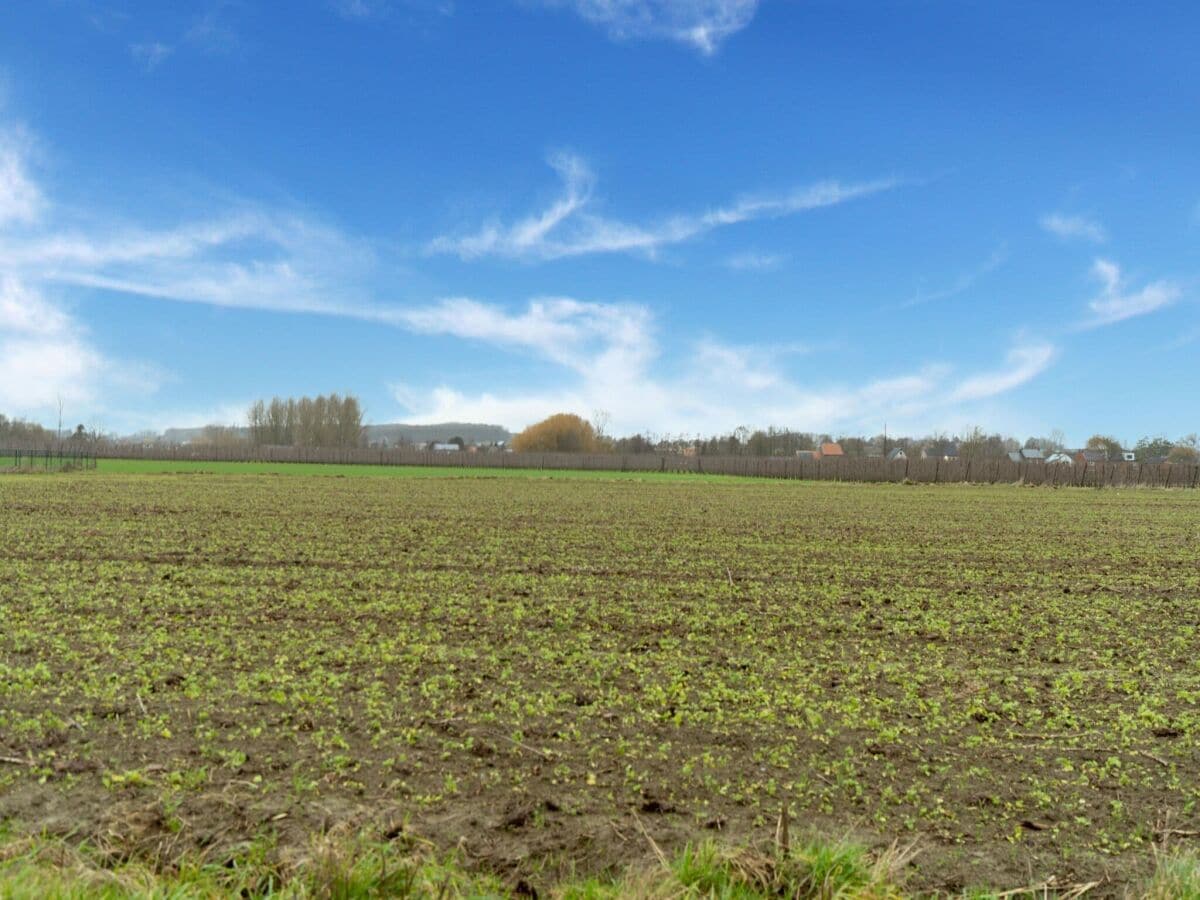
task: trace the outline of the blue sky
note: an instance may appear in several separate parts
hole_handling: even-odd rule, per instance
[[[1023,436],[1061,429],[1077,444],[1097,430],[1123,438],[1200,431],[1200,126],[1199,7],[1189,3],[800,0],[346,0],[150,2],[123,0],[9,0],[0,16],[0,411],[52,422],[61,396],[67,419],[118,431],[238,420],[255,397],[339,390],[362,396],[371,421],[485,420],[517,428],[554,411],[607,412],[612,431],[692,434],[771,425],[837,433],[958,431],[974,424]]]

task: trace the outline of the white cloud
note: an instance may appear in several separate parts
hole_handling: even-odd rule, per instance
[[[586,20],[602,27],[615,39],[666,39],[689,45],[707,56],[715,53],[723,41],[749,25],[757,10],[759,0],[543,0],[548,5],[569,7]]]
[[[471,392],[444,383],[424,392],[409,384],[393,384],[393,394],[417,422],[489,420],[517,428],[557,411],[572,411],[586,416],[598,408],[610,412],[614,430],[627,433],[652,428],[676,434],[714,433],[746,424],[776,424],[821,431],[837,428],[873,428],[886,419],[904,418],[917,425],[923,417],[961,415],[971,403],[998,397],[1031,381],[1047,369],[1056,355],[1055,347],[1043,342],[1023,342],[1009,350],[1003,367],[995,371],[961,372],[945,363],[930,363],[910,372],[853,384],[824,374],[799,380],[789,374],[782,357],[808,351],[804,344],[755,346],[731,345],[711,337],[694,342],[681,362],[668,359],[655,340],[653,316],[643,308],[564,299],[534,301],[518,313],[474,301],[457,300],[402,314],[409,326],[426,333],[447,334],[535,355],[564,367],[561,385],[553,389]]]
[[[379,313],[382,318],[420,333],[449,335],[460,338],[481,341],[505,348],[532,351],[545,359],[595,378],[600,369],[622,370],[642,367],[652,353],[653,344],[649,329],[650,313],[641,307],[615,304],[586,303],[568,298],[539,298],[530,302],[526,311],[515,315],[471,299],[458,298],[444,300],[432,306]]]
[[[46,299],[41,293],[12,276],[0,274],[0,409],[11,414],[26,415],[47,414],[62,400],[70,413],[77,416],[81,407],[94,408],[106,388],[153,390],[155,385],[151,371],[118,363],[105,357],[90,342],[83,327],[62,308]]]
[[[1041,227],[1048,232],[1065,240],[1080,239],[1096,243],[1103,243],[1107,238],[1107,233],[1102,224],[1085,216],[1057,214],[1044,215],[1040,220]]]
[[[781,254],[773,254],[750,251],[731,255],[724,262],[725,266],[736,271],[748,271],[761,272],[775,270],[786,261],[786,256]]]
[[[157,41],[151,41],[142,43],[130,44],[130,52],[134,59],[148,72],[153,71],[173,53],[173,47]]]
[[[562,179],[562,193],[545,209],[507,225],[492,221],[473,233],[461,236],[438,236],[426,246],[429,253],[454,254],[467,261],[486,256],[546,260],[597,253],[638,252],[653,257],[662,247],[686,241],[715,229],[758,219],[777,218],[835,205],[890,189],[899,184],[894,178],[845,184],[831,179],[783,193],[746,196],[731,203],[699,213],[676,214],[645,225],[624,222],[589,212],[595,179],[585,160],[573,154],[557,154],[548,161]]]
[[[372,252],[335,231],[291,214],[251,210],[175,228],[155,231],[110,225],[91,226],[87,231],[63,227],[0,235],[0,255],[8,269],[45,282],[110,290],[137,295],[220,306],[345,315],[375,318],[366,304],[354,305],[357,273],[371,264]]]
[[[37,219],[44,205],[42,194],[29,175],[27,161],[29,140],[20,129],[14,129],[7,131],[0,130],[0,226],[13,223],[32,222]]]
[[[1056,347],[1046,342],[1033,342],[1012,347],[1007,356],[1005,367],[994,372],[978,374],[965,379],[950,396],[953,401],[965,401],[987,399],[1010,391],[1034,379],[1049,367],[1057,355]]]
[[[1084,327],[1094,327],[1114,323],[1153,312],[1172,304],[1181,296],[1182,290],[1176,283],[1169,280],[1161,280],[1150,283],[1135,291],[1125,287],[1119,266],[1114,262],[1098,258],[1093,265],[1092,273],[1102,284],[1102,293],[1088,303],[1092,318],[1084,323]]]
[[[29,140],[19,129],[0,132],[0,411],[21,415],[45,414],[61,400],[73,411],[82,405],[93,406],[105,388],[117,387],[153,390],[157,378],[152,371],[111,360],[94,347],[83,326],[61,304],[47,297],[37,266],[31,272],[12,251],[12,242],[24,234],[38,233],[46,205],[41,192],[28,173]]]
[[[64,312],[50,304],[11,275],[0,275],[0,331],[10,335],[35,336],[41,337],[62,333],[70,329],[70,319]]]

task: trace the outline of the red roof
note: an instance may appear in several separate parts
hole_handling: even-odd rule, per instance
[[[829,442],[820,444],[820,452],[822,456],[841,456],[845,453],[839,443],[833,442]]]

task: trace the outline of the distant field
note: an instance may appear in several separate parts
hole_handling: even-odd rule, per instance
[[[703,475],[684,473],[635,472],[550,469],[516,469],[478,468],[454,466],[440,467],[397,465],[382,465],[270,462],[219,462],[175,460],[100,459],[96,465],[101,472],[132,474],[161,474],[182,473],[299,475],[337,477],[442,478],[597,479],[603,480],[620,479],[663,481],[734,481],[743,480],[736,476]]]
[[[1104,880],[1103,896],[1118,895],[1148,873],[1158,841],[1193,847],[1200,828],[1200,493],[873,485],[582,473],[513,472],[281,465],[261,471],[379,474],[381,478],[256,477],[250,465],[197,464],[212,476],[144,474],[180,463],[102,461],[99,473],[0,477],[0,817],[14,834],[35,831],[92,839],[109,853],[167,864],[189,852],[216,862],[294,854],[322,830],[344,824],[458,853],[465,866],[542,888],[565,876],[655,860],[650,839],[668,854],[702,838],[739,845],[769,842],[785,805],[795,834],[852,835],[875,848],[916,839],[920,851],[906,872],[911,890]]]

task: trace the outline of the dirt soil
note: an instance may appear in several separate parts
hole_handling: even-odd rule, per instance
[[[92,841],[119,857],[228,859],[254,848],[288,858],[328,828],[360,828],[381,840],[419,841],[536,888],[571,873],[602,873],[653,859],[650,838],[668,852],[697,839],[766,844],[785,805],[800,833],[855,839],[876,847],[917,841],[908,883],[921,891],[1101,881],[1093,896],[1120,896],[1150,865],[1154,847],[1195,844],[1200,796],[1200,499],[1192,493],[812,484],[438,478],[393,480],[252,476],[124,476],[87,474],[0,480],[0,822]]]

